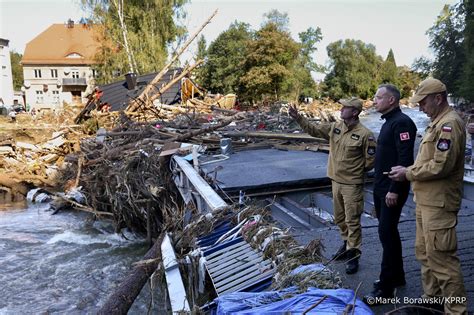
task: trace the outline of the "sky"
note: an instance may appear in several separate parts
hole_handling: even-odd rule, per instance
[[[310,27],[321,27],[323,40],[317,44],[318,51],[314,54],[314,59],[318,64],[329,65],[326,50],[327,45],[341,39],[356,39],[375,45],[378,54],[385,58],[390,48],[393,49],[397,65],[411,65],[415,59],[421,56],[432,56],[429,46],[429,39],[426,32],[433,24],[445,4],[453,4],[459,2],[454,0],[236,0],[193,0],[184,7],[188,15],[182,22],[188,29],[189,34],[193,34],[217,8],[219,12],[202,32],[209,44],[234,21],[248,22],[253,30],[259,29],[263,20],[263,15],[273,9],[288,14],[292,36],[298,40],[298,33],[304,31]],[[10,39],[10,49],[23,53],[27,43],[53,23],[65,23],[70,18],[76,21],[87,15],[81,11],[79,0],[0,0],[0,37]],[[196,40],[181,59],[191,59],[197,47]]]

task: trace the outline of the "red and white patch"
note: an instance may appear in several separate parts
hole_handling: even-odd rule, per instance
[[[404,133],[400,133],[400,139],[401,141],[405,141],[410,139],[409,133],[407,132],[402,132]]]
[[[449,126],[443,126],[442,129],[443,132],[451,132],[452,130],[453,129]]]

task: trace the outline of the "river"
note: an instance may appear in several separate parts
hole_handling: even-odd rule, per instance
[[[111,223],[90,220],[88,214],[72,211],[65,211],[52,216],[48,204],[25,204],[0,210],[0,314],[55,313],[93,313],[97,311],[110,293],[128,271],[132,262],[139,260],[147,250],[145,242],[131,233],[115,234]],[[135,307],[136,313],[143,313],[139,310],[145,306],[146,302]]]
[[[0,206],[0,314],[51,313],[95,313],[127,272],[132,264],[141,258],[147,250],[144,240],[130,233],[122,235],[114,234],[111,222],[91,221],[86,213],[71,211],[64,211],[52,216],[47,204],[25,204],[8,206]],[[403,109],[415,122],[418,128],[418,133],[422,134],[429,121],[427,117],[416,109]],[[377,133],[383,121],[378,113],[371,113],[361,118],[364,124]],[[139,299],[131,309],[130,314],[141,314],[146,313],[150,293],[142,292]],[[144,291],[148,290],[146,285]]]

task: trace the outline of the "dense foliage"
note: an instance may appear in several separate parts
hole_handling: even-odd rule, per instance
[[[14,51],[11,51],[10,54],[12,72],[13,82],[13,86],[14,90],[20,90],[23,84],[24,77],[23,76],[23,68],[21,64],[22,54],[18,53]]]
[[[426,32],[430,39],[430,46],[435,56],[433,61],[425,57],[421,57],[415,61],[413,68],[420,72],[424,76],[432,75],[445,83],[450,93],[457,97],[461,97],[470,102],[474,101],[474,63],[474,0],[462,0],[458,3],[450,6],[445,5],[433,26]]]
[[[170,45],[185,36],[185,28],[177,24],[176,20],[184,16],[183,6],[188,0],[153,0],[149,1],[133,0],[126,1],[120,0],[82,0],[84,8],[91,14],[90,21],[98,26],[100,32],[98,40],[101,44],[101,48],[96,57],[98,63],[97,68],[100,75],[99,82],[103,83],[113,81],[115,77],[120,76],[131,71],[141,74],[161,70],[166,61]]]
[[[321,68],[313,61],[312,55],[316,50],[316,45],[322,38],[320,28],[310,28],[306,31],[299,34],[300,42],[294,40],[288,30],[289,20],[287,14],[273,10],[264,15],[265,19],[258,31],[250,29],[249,25],[241,22],[235,21],[211,43],[205,53],[198,53],[206,56],[206,64],[198,71],[198,81],[214,93],[237,93],[243,101],[257,102],[268,100],[295,100],[302,96],[315,96],[317,90],[315,82],[310,73]]]
[[[359,40],[347,39],[331,43],[327,48],[328,55],[331,63],[330,70],[325,79],[325,91],[330,98],[337,99],[352,96],[357,96],[365,99],[370,98],[375,94],[378,84],[380,84],[379,71],[383,62],[382,58],[376,54],[376,50],[374,45],[365,43]]]
[[[247,54],[247,46],[253,36],[248,24],[235,21],[230,25],[229,29],[221,33],[210,45],[205,53],[200,49],[200,54],[206,56],[206,64],[198,71],[198,82],[214,93],[220,93],[224,94],[231,93],[244,93],[243,86],[239,79],[244,75],[243,65]]]

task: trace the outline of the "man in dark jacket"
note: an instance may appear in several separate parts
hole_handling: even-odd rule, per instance
[[[395,287],[406,284],[402,257],[402,249],[398,227],[400,215],[409,193],[410,185],[409,181],[397,182],[390,179],[387,174],[394,165],[401,165],[408,166],[413,164],[414,158],[414,144],[417,130],[413,121],[401,111],[399,106],[400,92],[396,87],[390,84],[384,84],[379,86],[374,98],[374,105],[377,111],[381,113],[385,122],[382,126],[377,142],[375,162],[375,177],[373,194],[376,213],[379,223],[378,231],[383,250],[380,278],[374,282],[374,290],[365,297],[392,297]]]

